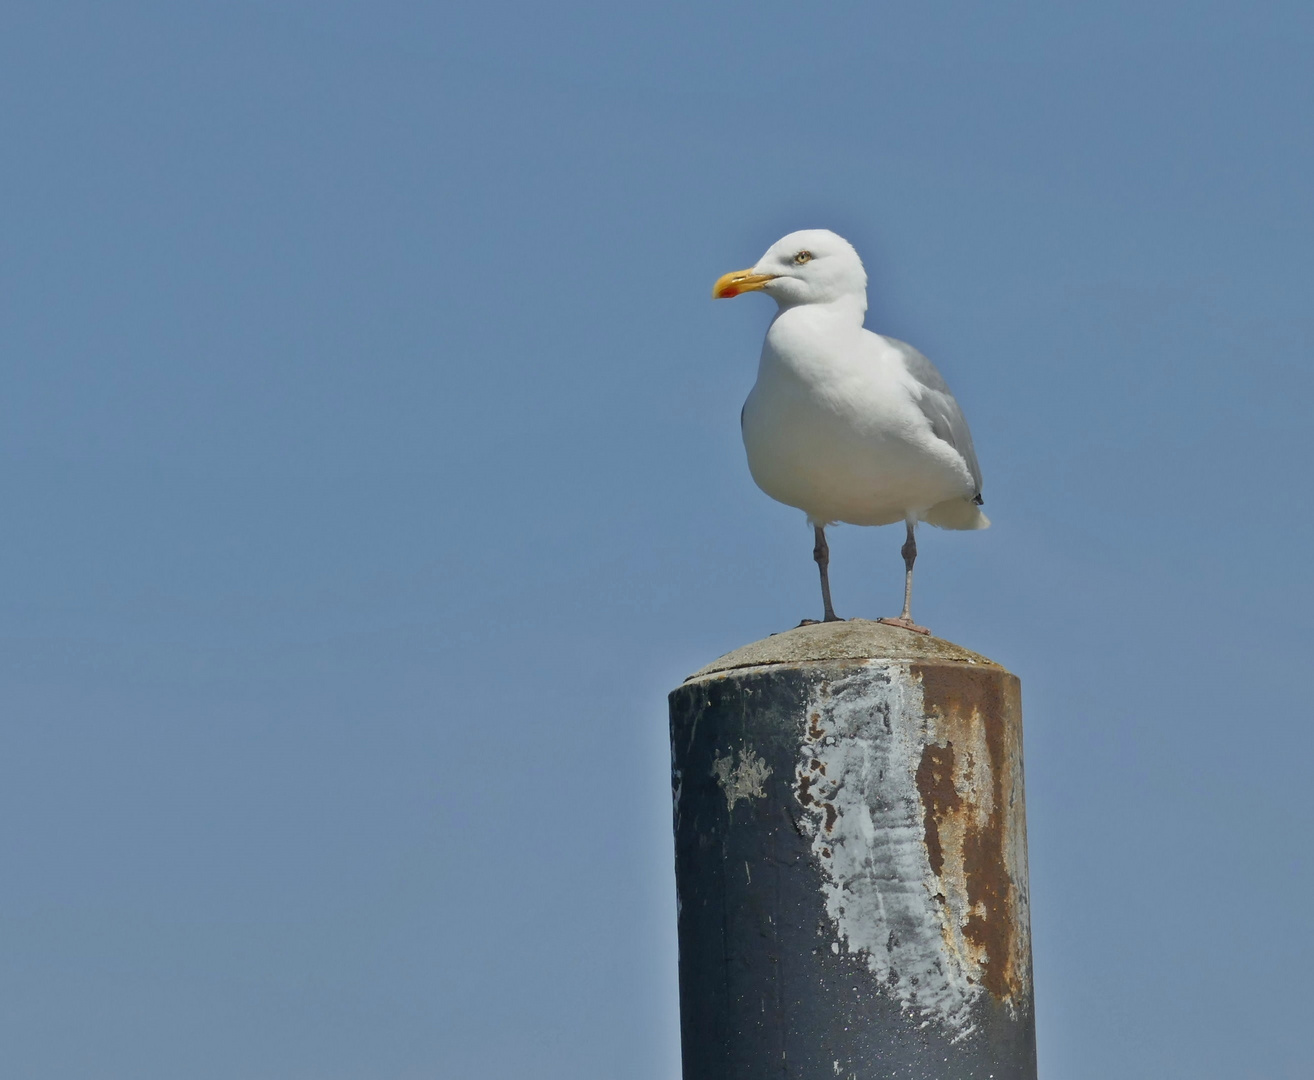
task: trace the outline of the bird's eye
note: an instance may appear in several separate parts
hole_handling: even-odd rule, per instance
[[[810,261],[814,258],[813,253],[806,250],[801,250],[793,257],[793,262],[798,265],[802,265]]]

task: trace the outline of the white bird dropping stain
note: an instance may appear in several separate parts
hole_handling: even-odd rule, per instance
[[[795,796],[804,809],[803,826],[822,872],[825,906],[836,937],[831,950],[858,955],[904,1009],[944,1025],[956,1041],[971,1034],[970,1007],[983,990],[955,949],[948,946],[938,883],[928,858],[916,772],[921,753],[923,705],[921,683],[906,665],[887,664],[819,684],[807,706],[806,723],[796,768]]]

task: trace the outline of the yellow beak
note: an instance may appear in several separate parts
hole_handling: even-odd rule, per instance
[[[714,299],[734,297],[744,292],[761,290],[767,282],[773,280],[776,275],[764,274],[756,274],[750,269],[726,273],[716,281],[711,294]]]

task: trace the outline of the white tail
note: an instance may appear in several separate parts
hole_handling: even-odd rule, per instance
[[[990,521],[975,502],[964,499],[950,499],[935,505],[921,515],[922,520],[941,528],[956,530],[975,530],[989,527]]]

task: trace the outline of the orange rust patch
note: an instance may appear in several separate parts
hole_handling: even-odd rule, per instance
[[[809,719],[808,737],[813,741],[820,741],[824,736],[824,731],[820,726],[821,716],[819,712],[813,712]]]
[[[940,824],[947,816],[960,808],[962,801],[953,783],[954,756],[953,743],[943,746],[925,745],[915,777],[924,810],[924,824],[926,844],[931,869],[938,878],[943,874],[944,854],[940,836]]]
[[[944,877],[946,862],[964,877],[961,883],[946,879],[945,890],[966,900],[966,910],[957,913],[962,935],[980,961],[982,985],[997,999],[1015,999],[1029,983],[1029,946],[1024,903],[1010,869],[1017,864],[1025,875],[1025,835],[1020,815],[1024,814],[1020,766],[1020,716],[1016,693],[1006,690],[1012,676],[964,665],[913,665],[913,673],[921,679],[926,714],[932,718],[936,745],[925,745],[916,778],[923,804],[928,857],[936,877]],[[987,761],[975,761],[969,748],[983,746]],[[961,848],[948,861],[946,846],[950,841]],[[955,785],[955,769],[968,783]]]
[[[811,805],[814,800],[809,790],[814,782],[813,776],[804,775],[799,778],[797,793],[797,797],[800,803],[805,807]]]
[[[813,756],[809,761],[807,770],[799,769],[795,795],[803,807],[815,806],[824,813],[824,830],[828,833],[832,832],[838,820],[838,809],[823,797],[825,793],[826,771],[825,764]],[[820,743],[825,737],[825,730],[821,727],[821,712],[812,712],[810,716],[805,738],[806,743]],[[814,787],[818,789],[819,794],[813,794]]]

